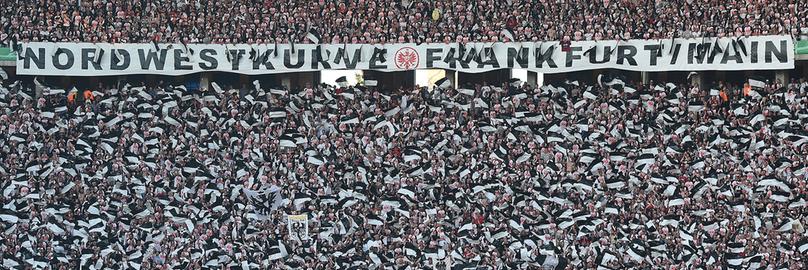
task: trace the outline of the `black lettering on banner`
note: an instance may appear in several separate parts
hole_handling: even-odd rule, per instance
[[[213,56],[217,56],[217,51],[213,49],[202,49],[200,53],[200,60],[205,61],[199,63],[200,68],[204,70],[212,70],[217,69],[218,65],[218,60]]]
[[[597,56],[597,49],[595,49],[593,53],[589,53],[589,62],[593,64],[601,64],[606,63],[610,61],[611,53],[611,46],[605,46],[604,49],[603,55],[603,59],[598,61]]]
[[[643,46],[644,50],[649,51],[650,55],[650,59],[649,57],[651,67],[652,66],[656,66],[657,64],[658,52],[660,49],[660,45],[656,44],[648,44]],[[622,60],[620,56],[618,56],[618,64],[621,64],[621,60]],[[624,46],[619,46],[622,47]]]
[[[617,50],[617,59],[616,63],[623,66],[624,62],[628,62],[632,66],[637,66],[637,62],[634,57],[635,57],[637,53],[637,49],[635,46],[627,45],[618,45]],[[657,59],[654,59],[654,63],[655,61]]]
[[[327,60],[322,59],[321,54],[321,50],[326,50],[326,55],[330,54],[328,53],[330,52],[326,49],[324,48],[320,49],[320,50],[316,49],[312,51],[312,61],[311,68],[314,69],[319,69],[319,65],[322,64],[324,70],[325,69],[331,69],[331,65],[329,64]],[[254,64],[254,69],[257,69],[257,60]]]
[[[705,45],[702,49],[699,49],[696,43],[692,43],[688,44],[688,64],[694,64],[694,62],[697,64],[703,64],[705,59],[707,58],[707,54],[709,50],[709,46]]]
[[[438,61],[441,60],[442,49],[440,48],[427,48],[427,52],[426,65],[427,68],[431,68],[434,67],[434,61]]]
[[[733,68],[745,69],[742,64],[764,64],[764,67],[791,61],[790,41],[784,38],[764,37],[746,41],[741,49],[726,43],[728,39],[720,40],[720,49],[715,38],[706,38],[701,42],[695,39],[677,39],[675,43],[662,40],[613,44],[600,43],[596,49],[591,49],[594,43],[576,42],[564,50],[546,45],[533,48],[511,45],[482,48],[481,53],[461,53],[448,49],[458,44],[421,47],[421,61],[426,60],[426,68],[440,67],[449,69],[486,71],[502,68],[525,68],[551,71],[560,67],[576,70],[598,67],[622,68],[636,68],[641,62],[654,70],[666,70],[677,69],[668,65],[720,65],[722,69]],[[245,71],[239,70],[250,49],[214,47],[209,49],[199,48],[194,56],[179,47],[156,50],[146,45],[142,48],[107,48],[104,52],[110,59],[103,59],[103,63],[97,61],[99,48],[91,45],[62,48],[55,46],[37,45],[23,48],[18,62],[23,74],[38,74],[31,72],[50,68],[59,71],[97,71],[109,69],[114,74],[137,73],[138,66],[144,72],[156,74],[169,70],[184,71],[199,71],[222,70],[240,73],[251,72],[265,73],[269,70],[283,72],[291,72],[302,70],[356,69],[361,62],[363,69],[382,70],[396,67],[387,61],[377,52],[368,56],[370,47],[363,50],[356,45],[330,47],[328,54],[323,47],[316,49],[312,46],[299,46],[296,51],[281,51],[283,60],[272,56],[274,50],[263,47],[257,58],[252,58],[252,65],[245,63]],[[217,61],[225,59],[219,52],[228,54],[230,65],[219,69]],[[566,63],[559,65],[554,61],[563,59]],[[137,66],[133,66],[135,58],[139,58]],[[507,60],[505,66],[498,60]],[[171,65],[167,62],[169,58],[173,59]],[[643,56],[637,53],[643,49]],[[281,64],[277,69],[273,64]],[[470,48],[476,52],[478,48]]]
[[[447,53],[446,57],[443,61],[448,63],[449,64],[449,68],[453,68],[452,69],[456,68],[458,61],[463,69],[468,69],[469,67],[468,62],[464,61],[461,60],[463,59],[457,58],[456,59],[455,54],[451,51]]]
[[[31,61],[39,69],[45,69],[45,48],[38,48],[36,53],[30,48],[26,48],[26,51],[23,64],[25,69],[31,69]],[[54,56],[54,64],[57,56]]]
[[[138,51],[140,59],[141,69],[144,70],[149,70],[152,65],[152,62],[154,62],[154,66],[156,70],[164,70],[165,62],[167,54],[167,49],[161,49],[158,51],[153,51],[149,50],[147,53],[145,49],[139,49]]]
[[[500,68],[500,64],[499,63],[496,55],[496,51],[492,48],[491,47],[487,47],[483,49],[483,56],[480,58],[485,58],[485,56],[491,56],[487,58],[489,59],[482,60],[481,63],[478,63],[478,68],[483,68],[487,65],[491,65],[492,68]]]
[[[475,61],[480,58],[479,57],[479,53],[475,50],[477,49],[472,48],[470,51],[466,52],[466,54],[464,58],[461,54],[461,58],[457,60],[460,61],[461,67],[467,69],[469,68],[469,64],[471,61]]]
[[[73,66],[75,59],[74,60],[75,57],[72,51],[73,50],[63,49],[62,48],[61,53],[57,53],[53,55],[53,63],[54,67],[61,70],[65,70],[69,69]],[[65,64],[61,64],[60,57],[60,55],[64,55],[67,57],[67,61]]]
[[[124,49],[113,49],[113,53],[110,56],[112,60],[111,63],[111,70],[123,70],[127,69],[130,64],[131,60],[131,57],[128,51]],[[118,55],[119,55],[124,59],[118,59]],[[117,51],[117,56],[115,52],[115,51]]]
[[[354,52],[353,57],[350,59],[345,49],[339,48],[335,56],[334,63],[335,65],[339,65],[341,62],[345,62],[346,69],[355,69],[360,59],[361,53],[360,48],[355,49]]]
[[[697,48],[697,44],[693,43],[689,43],[688,46],[688,55],[687,60],[688,58],[688,64],[693,64],[695,57],[697,53],[696,52]]]
[[[93,59],[95,56],[95,49],[93,48],[82,48],[81,51],[81,69],[86,70],[88,70],[89,65],[87,64],[92,64],[94,69],[96,70],[100,70],[101,68],[100,63],[95,63],[94,64]]]
[[[264,65],[265,68],[269,70],[274,70],[274,65],[271,63],[269,55],[271,55],[273,50],[269,49],[263,53],[262,54],[259,50],[257,53],[258,53],[258,57],[257,61],[252,61],[252,66],[253,70],[259,70],[261,65]]]
[[[536,48],[534,53],[535,57],[535,62],[536,68],[543,68],[543,65],[546,61],[549,68],[557,68],[558,66],[557,65],[552,58],[553,53],[555,49],[555,46],[552,46],[542,53],[541,48]]]
[[[372,69],[387,69],[387,67],[386,63],[384,64],[378,64],[379,61],[381,57],[379,57],[381,53],[380,51],[377,55],[377,53],[373,53],[371,56],[369,64],[369,68]]]
[[[183,65],[183,62],[187,63],[191,61],[190,60],[189,58],[182,49],[174,49],[174,69],[177,70],[191,70],[194,68],[190,65]]]
[[[772,63],[772,54],[776,57],[779,63],[787,62],[787,40],[780,40],[780,47],[778,50],[773,41],[766,41],[765,46],[765,63]]]
[[[572,67],[573,65],[573,60],[577,60],[581,59],[581,55],[576,54],[574,53],[582,51],[582,47],[578,46],[573,46],[569,48],[569,49],[566,53],[566,67]]]
[[[716,48],[719,46],[718,41],[716,41],[714,46],[711,46],[708,57],[708,64],[716,64],[715,59],[719,54],[715,52]],[[723,49],[726,50],[727,50],[727,48]]]
[[[300,48],[296,54],[297,58],[297,62],[294,64],[291,63],[291,57],[290,50],[285,50],[284,53],[284,64],[286,68],[291,69],[296,69],[300,68],[304,65],[305,61],[305,50],[301,49]]]
[[[232,58],[231,65],[231,70],[239,70],[239,68],[242,56],[246,53],[245,49],[235,49],[231,50],[228,51],[231,55],[231,60]]]
[[[681,51],[682,44],[676,44],[676,45],[674,48],[673,54],[670,63],[671,65],[675,65],[677,62],[679,55],[679,54]]]
[[[742,64],[743,62],[742,56],[739,54],[741,53],[736,50],[732,50],[735,52],[732,54],[729,53],[729,48],[725,49],[723,54],[721,64],[727,64],[730,60],[734,61],[739,64]]]
[[[516,48],[508,48],[507,57],[508,68],[515,68],[514,61],[522,68],[528,68],[528,60],[529,48],[520,48],[518,52]]]

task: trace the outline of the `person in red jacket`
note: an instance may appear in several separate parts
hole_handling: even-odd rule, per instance
[[[474,213],[472,213],[472,223],[479,225],[483,224],[485,220],[485,216],[477,211],[474,211]]]

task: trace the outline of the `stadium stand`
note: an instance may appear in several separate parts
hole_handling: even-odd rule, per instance
[[[82,1],[49,0],[45,1],[7,1],[0,9],[1,42],[20,41],[139,43],[159,42],[176,43],[305,43],[308,30],[315,27],[321,35],[323,43],[418,43],[507,41],[505,31],[510,31],[514,41],[539,41],[564,39],[589,40],[645,39],[679,37],[712,37],[766,35],[790,35],[803,40],[808,34],[808,2],[796,0],[752,1],[651,1],[627,0],[581,1],[577,0],[547,1],[518,0],[460,1],[435,0],[431,1],[400,0],[362,1],[285,1],[263,0],[192,1],[160,1],[150,0],[130,1],[110,0]]]
[[[64,97],[74,91],[17,83],[1,89],[0,166],[3,187],[3,264],[8,267],[50,265],[54,270],[89,264],[99,268],[190,269],[230,267],[312,269],[368,268],[374,265],[415,269],[462,269],[466,267],[537,269],[654,268],[678,269],[749,265],[800,270],[805,264],[805,217],[808,145],[808,83],[804,80],[745,91],[743,86],[723,84],[709,90],[683,84],[663,83],[640,85],[603,77],[598,85],[573,82],[536,88],[509,84],[395,92],[359,87],[319,87],[293,90],[256,87],[247,89],[213,88],[189,94],[182,86],[135,87],[131,85],[91,92],[92,101],[77,91],[72,102]],[[284,214],[308,214],[310,234],[292,233]],[[35,87],[43,87],[41,98],[35,98]]]
[[[701,0],[315,0],[133,0],[2,0],[0,8],[0,269],[599,269],[808,269],[808,59],[808,0],[729,1]],[[364,70],[352,86],[344,76],[331,85],[322,82],[323,71]],[[440,73],[426,86],[416,84],[416,70]],[[527,82],[512,78],[515,68],[526,73]]]

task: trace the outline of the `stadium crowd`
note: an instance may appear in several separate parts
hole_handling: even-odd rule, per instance
[[[435,269],[539,269],[759,269],[806,269],[808,248],[806,197],[808,193],[808,82],[774,83],[755,89],[721,83],[707,89],[664,82],[641,85],[603,77],[592,86],[575,82],[537,87],[508,83],[455,89],[442,85],[438,90],[316,86],[295,91],[256,85],[245,89],[216,86],[198,91],[167,85],[148,87],[125,85],[85,93],[17,82],[0,88],[0,206],[0,249],[4,268],[92,269],[132,267],[138,269]],[[288,226],[287,215],[306,214],[308,226]]]
[[[306,35],[314,28],[322,43],[491,42],[511,40],[503,31],[508,28],[515,41],[649,39],[654,38],[771,35],[791,35],[798,39],[808,38],[808,2],[799,0],[739,1],[694,0],[682,1],[660,0],[614,0],[592,1],[568,0],[482,0],[385,0],[317,1],[231,0],[222,1],[194,0],[177,1],[65,0],[14,1],[5,0],[0,7],[0,43],[38,41],[131,43],[166,42],[180,43],[298,43],[311,42]]]

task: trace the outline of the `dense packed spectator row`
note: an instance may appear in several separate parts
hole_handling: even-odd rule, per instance
[[[94,269],[130,267],[144,269],[377,269],[408,266],[412,269],[514,268],[525,269],[705,269],[763,267],[770,269],[806,269],[808,172],[808,82],[802,81],[750,90],[738,85],[719,84],[707,89],[661,82],[641,86],[605,78],[593,86],[573,82],[537,88],[508,83],[464,88],[394,90],[321,86],[296,91],[256,85],[252,89],[213,86],[194,93],[175,86],[140,87],[126,84],[117,88],[83,92],[16,83],[0,88],[0,250],[4,268]],[[289,227],[287,215],[304,214],[309,221]]]
[[[37,41],[139,43],[152,42],[221,43],[267,43],[312,42],[306,38],[311,29],[316,29],[323,43],[370,43],[508,41],[502,30],[509,29],[517,41],[571,40],[642,39],[680,37],[774,35],[791,35],[798,39],[808,36],[808,1],[793,0],[744,1],[684,0],[607,0],[599,1],[561,0],[473,0],[364,0],[336,1],[216,0],[157,1],[83,0],[79,6],[76,0],[55,0],[21,1],[4,0],[0,6],[0,41]]]

